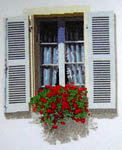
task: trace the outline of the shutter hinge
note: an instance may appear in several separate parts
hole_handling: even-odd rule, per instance
[[[5,72],[6,74],[8,69],[7,65],[6,60],[5,61]]]
[[[29,32],[31,32],[33,28],[32,29],[32,25],[29,25]]]
[[[88,29],[88,25],[86,25],[86,29]]]

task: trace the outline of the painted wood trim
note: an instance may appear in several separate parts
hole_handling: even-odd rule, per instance
[[[70,14],[75,14],[73,15],[78,14],[76,15],[80,14],[79,15],[82,13],[87,12],[90,10],[90,7],[86,5],[78,6],[80,5],[75,5],[73,6],[56,6],[50,7],[52,6],[44,7],[36,8],[24,9],[24,14],[29,15],[43,15],[41,16],[45,15],[49,15],[47,16],[51,15],[53,17],[59,15],[65,15],[63,16],[67,15],[68,16]]]

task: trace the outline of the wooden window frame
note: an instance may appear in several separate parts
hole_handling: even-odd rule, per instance
[[[24,15],[25,15],[29,16],[30,24],[30,28],[32,29],[30,33],[30,44],[29,42],[30,48],[30,76],[31,92],[31,96],[35,96],[34,95],[38,90],[38,84],[37,78],[38,80],[38,74],[35,72],[38,72],[38,67],[35,65],[37,60],[38,55],[37,52],[37,35],[36,37],[37,31],[37,19],[40,18],[47,18],[64,17],[79,17],[84,15],[84,39],[85,59],[85,86],[88,87],[88,66],[87,68],[88,60],[88,42],[87,27],[88,21],[88,17],[87,15],[90,10],[90,7],[86,6],[69,6],[67,7],[45,7],[29,9],[24,9]]]

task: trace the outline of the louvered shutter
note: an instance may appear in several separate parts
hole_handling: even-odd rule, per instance
[[[6,91],[5,112],[12,112],[23,111],[27,111],[29,110],[28,103],[30,99],[30,97],[29,90],[30,92],[29,83],[29,59],[28,40],[28,17],[19,17],[15,18],[7,18],[6,21]]]
[[[98,12],[96,13],[90,13],[88,17],[88,60],[89,82],[88,80],[89,84],[88,90],[89,94],[89,108],[94,109],[114,109],[115,107],[116,95],[116,91],[115,87],[116,83],[115,70],[115,41],[114,36],[115,38],[114,27],[114,16],[113,12]]]

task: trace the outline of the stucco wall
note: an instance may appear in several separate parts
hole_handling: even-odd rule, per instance
[[[30,0],[0,0],[0,65],[1,63],[0,72],[0,149],[3,150],[61,150],[73,150],[75,149],[80,150],[84,149],[85,150],[109,150],[107,149],[114,150],[122,150],[122,145],[121,141],[122,137],[122,97],[122,91],[121,93],[122,85],[122,28],[122,1],[120,0],[70,0],[72,1],[66,0],[61,1],[57,0],[34,0],[36,1]],[[21,117],[21,119],[15,117],[7,120],[3,113],[4,111],[3,103],[4,99],[4,55],[5,51],[4,42],[4,34],[5,34],[4,30],[3,17],[16,16],[23,15],[24,8],[36,8],[44,6],[62,6],[75,5],[89,5],[92,11],[106,11],[113,10],[116,15],[116,27],[117,59],[117,66],[118,70],[117,74],[118,80],[118,106],[117,115],[111,118],[105,117],[98,117],[93,119],[93,124],[95,127],[97,126],[96,130],[89,129],[87,136],[82,138],[80,135],[78,139],[73,139],[62,144],[58,141],[55,146],[53,143],[52,145],[47,141],[44,140],[45,138],[41,128],[39,124],[35,124],[31,118],[26,119]],[[78,134],[74,130],[74,134]],[[28,118],[28,113],[27,116]]]

